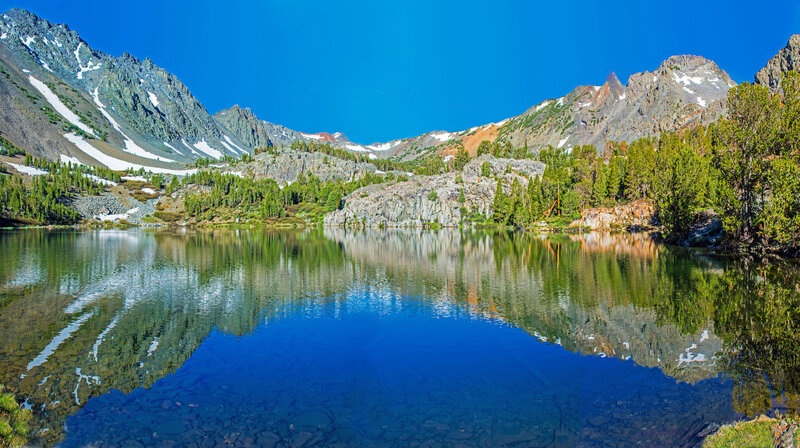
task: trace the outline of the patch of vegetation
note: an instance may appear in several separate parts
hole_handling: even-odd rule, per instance
[[[764,420],[748,421],[724,426],[704,440],[703,448],[756,448],[769,447],[773,446],[773,427],[776,422],[772,420],[766,419]]]
[[[22,409],[12,394],[3,392],[3,386],[0,386],[0,447],[5,448],[18,448],[25,445],[29,435],[29,423],[31,416],[31,412],[26,409]]]
[[[184,187],[192,185],[210,187],[210,191],[185,195],[184,202],[186,216],[197,221],[227,221],[234,220],[245,221],[256,220],[265,221],[271,219],[297,217],[300,222],[318,222],[324,214],[342,206],[342,198],[358,188],[372,184],[385,182],[394,177],[389,175],[384,176],[368,173],[359,179],[347,182],[340,180],[324,182],[312,174],[301,173],[295,182],[282,188],[272,179],[259,180],[204,170],[184,178],[182,183]]]
[[[158,211],[153,212],[153,217],[165,222],[171,223],[181,221],[183,220],[183,214],[174,212]]]
[[[0,135],[0,155],[8,156],[13,157],[17,155],[25,155],[25,151],[21,149]]]

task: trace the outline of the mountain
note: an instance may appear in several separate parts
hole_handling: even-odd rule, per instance
[[[273,144],[283,145],[295,140],[312,140],[324,142],[355,152],[365,153],[371,158],[383,158],[394,157],[403,160],[412,160],[436,152],[445,155],[452,155],[462,146],[474,155],[481,141],[510,141],[516,148],[526,145],[535,152],[549,145],[560,147],[591,144],[602,150],[607,140],[627,141],[715,121],[725,112],[727,93],[736,83],[712,61],[700,56],[683,55],[667,58],[655,71],[638,73],[629,77],[627,85],[623,85],[615,74],[611,73],[602,86],[580,86],[562,97],[544,101],[515,117],[457,132],[435,131],[415,137],[367,145],[350,142],[341,133],[329,134],[325,133],[315,134],[298,133],[259,119],[249,110],[237,106],[218,113],[214,116],[241,140],[249,144],[271,140]]]
[[[4,137],[35,155],[56,159],[76,158],[86,164],[105,165],[115,169],[146,167],[157,171],[178,172],[183,165],[200,157],[220,158],[224,155],[238,156],[247,151],[247,146],[216,121],[181,81],[148,59],[141,61],[126,53],[119,57],[110,56],[92,48],[66,25],[51,23],[25,10],[11,9],[0,18],[0,87],[0,130]]]
[[[614,73],[609,74],[603,86],[580,86],[564,96],[544,101],[517,116],[502,121],[472,128],[466,131],[438,135],[444,141],[435,149],[444,154],[453,154],[461,145],[474,154],[480,141],[509,141],[516,147],[527,145],[534,152],[549,145],[559,148],[590,144],[601,150],[607,141],[632,141],[639,138],[715,121],[724,113],[728,89],[737,84],[712,61],[699,56],[684,55],[667,58],[655,71],[638,73],[630,76],[627,85],[623,85]],[[401,157],[410,158],[407,151]]]
[[[780,84],[781,77],[784,72],[800,70],[800,33],[790,37],[787,45],[768,61],[766,65],[755,74],[755,83],[767,86],[771,89],[777,89]]]
[[[93,49],[66,25],[51,23],[25,10],[11,9],[0,18],[0,136],[33,154],[56,160],[72,160],[119,169],[145,167],[151,170],[178,174],[186,172],[186,165],[201,157],[238,156],[259,146],[287,146],[296,141],[322,142],[372,158],[416,159],[435,152],[447,156],[464,147],[474,155],[481,140],[508,141],[516,147],[527,145],[534,152],[549,145],[568,148],[576,145],[593,144],[601,151],[607,140],[625,141],[714,121],[724,113],[728,89],[736,84],[715,63],[700,56],[673,56],[663,62],[655,71],[633,74],[624,85],[612,72],[602,86],[580,86],[560,98],[545,100],[518,116],[457,132],[435,131],[414,137],[365,145],[352,142],[341,132],[303,133],[259,119],[249,108],[235,106],[212,115],[178,78],[146,59],[140,60],[126,53],[117,58]],[[756,78],[775,79],[774,72],[793,68],[799,39],[793,38]]]

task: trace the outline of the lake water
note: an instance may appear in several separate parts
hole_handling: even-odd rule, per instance
[[[708,429],[749,415],[798,408],[800,310],[797,269],[790,263],[766,264],[717,258],[702,252],[662,246],[643,234],[540,235],[449,231],[351,231],[327,229],[289,232],[232,230],[22,231],[0,232],[0,382],[34,410],[34,443],[70,447],[99,446],[642,446],[697,446]]]

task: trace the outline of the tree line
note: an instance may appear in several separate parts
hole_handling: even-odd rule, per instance
[[[507,187],[498,182],[492,217],[497,224],[526,227],[548,216],[575,218],[587,207],[611,206],[639,199],[652,199],[660,223],[668,239],[679,240],[686,237],[700,210],[713,209],[719,214],[728,244],[735,246],[760,246],[782,251],[796,251],[800,245],[800,73],[786,73],[780,91],[772,92],[765,86],[744,83],[729,90],[727,115],[715,123],[632,142],[608,142],[602,152],[591,146],[577,146],[568,150],[550,147],[540,151],[536,157],[546,165],[544,175],[530,180],[525,188],[518,181]],[[486,143],[486,149],[496,148],[497,144]]]
[[[379,175],[367,173],[361,178],[349,181],[338,179],[333,181],[323,182],[312,173],[300,173],[295,182],[281,187],[273,179],[261,179],[245,178],[216,171],[201,171],[183,178],[182,187],[194,185],[207,188],[195,193],[186,194],[184,201],[186,216],[207,222],[217,218],[230,218],[232,213],[246,219],[262,219],[286,217],[291,209],[303,205],[318,216],[341,207],[344,196],[361,187],[394,179],[394,174]]]

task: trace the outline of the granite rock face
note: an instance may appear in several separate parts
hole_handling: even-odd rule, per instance
[[[395,183],[371,185],[357,190],[345,198],[344,207],[326,215],[324,222],[328,226],[405,227],[421,227],[433,224],[449,227],[457,227],[462,220],[462,209],[487,216],[490,214],[498,177],[507,188],[516,179],[525,187],[530,177],[543,175],[545,164],[528,159],[521,160],[497,159],[487,154],[468,162],[462,172],[451,172],[430,176],[410,176],[409,180]],[[490,177],[480,177],[482,162],[488,162],[492,173]],[[458,200],[462,190],[465,198],[463,203]],[[455,182],[460,175],[461,182]]]
[[[800,70],[800,34],[791,36],[786,46],[770,59],[767,63],[755,76],[755,83],[766,86],[773,90],[779,88],[783,73],[790,71],[795,71]]]
[[[274,179],[280,186],[295,182],[300,173],[307,175],[312,174],[324,182],[340,179],[345,181],[361,177],[367,173],[377,173],[377,169],[373,164],[365,162],[355,162],[334,157],[318,152],[312,153],[283,148],[277,154],[261,153],[255,156],[253,162],[248,163],[241,171],[243,175],[257,179]],[[239,172],[239,167],[233,169]]]

